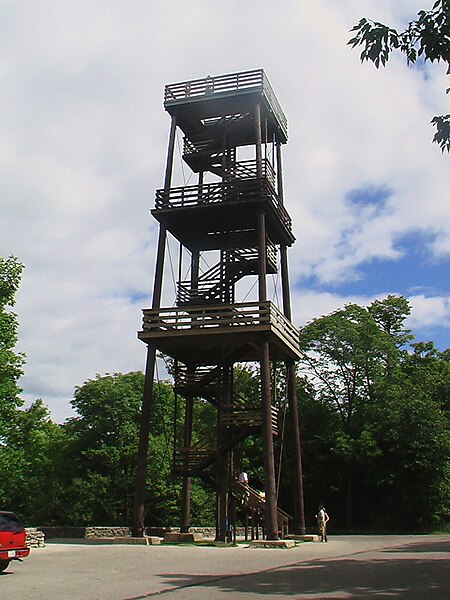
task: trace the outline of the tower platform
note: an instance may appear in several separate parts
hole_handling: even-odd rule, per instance
[[[291,322],[269,301],[264,302],[193,306],[153,309],[143,309],[143,329],[138,334],[138,338],[145,342],[153,341],[159,350],[186,364],[194,363],[200,365],[223,364],[227,357],[239,356],[239,361],[258,361],[260,357],[260,345],[263,338],[268,340],[272,360],[281,360],[298,359],[300,355],[298,337],[298,332]]]

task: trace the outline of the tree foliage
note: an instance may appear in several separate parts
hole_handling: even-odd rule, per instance
[[[350,432],[353,427],[353,421],[359,410],[374,398],[377,384],[386,372],[386,368],[390,356],[396,352],[390,336],[378,326],[368,309],[352,304],[329,315],[315,320],[300,331],[300,346],[303,353],[302,363],[311,377],[316,390],[324,401],[335,407],[341,419],[344,430]]]
[[[307,524],[312,525],[318,502],[328,504],[335,525],[396,531],[442,527],[448,522],[450,501],[450,350],[438,351],[432,342],[416,341],[404,323],[411,310],[405,297],[389,296],[364,307],[353,304],[314,320],[298,333],[303,357],[296,376],[301,428]],[[138,433],[144,378],[142,372],[99,375],[76,387],[71,403],[77,414],[61,425],[55,424],[41,399],[22,410],[17,384],[24,358],[13,351],[17,336],[17,319],[11,311],[23,267],[15,257],[0,261],[0,506],[19,512],[29,524],[82,525],[126,525],[131,521]],[[172,455],[176,440],[182,441],[184,400],[176,397],[170,382],[157,382],[154,387],[147,484],[147,525],[173,525],[179,523],[181,480],[172,475]],[[280,506],[292,511],[293,502],[289,452],[283,452],[283,445],[291,442],[282,435],[286,404],[281,365],[274,365],[273,380],[280,417],[279,432],[275,447]],[[249,436],[233,452],[233,467],[249,472],[252,486],[264,489],[261,436]],[[234,399],[257,407],[260,401],[259,370],[241,366],[234,371]],[[195,477],[192,483],[192,524],[214,525],[214,493]],[[216,407],[204,400],[194,399],[193,444],[208,438],[217,421]]]
[[[445,524],[449,516],[450,477],[449,464],[450,452],[448,419],[439,402],[432,398],[425,387],[407,377],[402,377],[401,385],[394,394],[383,396],[371,412],[369,426],[379,451],[364,475],[365,493],[364,504],[375,526],[393,530],[425,530]]]
[[[98,375],[75,388],[74,398],[71,403],[77,414],[61,426],[66,440],[63,451],[65,468],[60,502],[59,523],[74,525],[123,525],[131,523],[134,491],[140,413],[144,382],[143,372]],[[176,525],[179,519],[181,480],[171,475],[174,434],[174,397],[172,384],[168,382],[154,383],[148,459],[146,505],[148,509],[146,524],[151,526]],[[192,499],[193,515],[201,520],[203,516],[210,518],[208,502],[202,485],[195,481],[192,487]],[[178,421],[176,428],[179,432],[182,424]]]
[[[304,355],[301,372],[305,375],[298,383],[302,424],[305,482],[306,492],[317,502],[331,502],[335,507],[336,520],[345,523],[347,527],[371,527],[395,530],[409,530],[443,525],[447,521],[450,495],[449,469],[450,455],[448,410],[450,378],[449,351],[439,352],[431,342],[413,342],[413,336],[404,327],[404,321],[411,308],[403,297],[389,296],[383,300],[374,302],[366,308],[351,305],[314,321],[301,331],[300,338]]]
[[[321,403],[336,411],[340,421],[331,450],[341,464],[342,484],[345,488],[346,523],[349,528],[352,524],[353,518],[353,489],[358,470],[363,467],[365,462],[375,451],[372,437],[367,429],[365,417],[369,406],[376,400],[380,381],[386,376],[396,350],[389,335],[378,326],[368,309],[352,304],[340,310],[315,320],[300,331],[300,347],[303,353],[302,365],[305,376],[309,378]],[[381,312],[379,305],[376,311]]]
[[[64,494],[65,498],[63,513],[65,520],[77,525],[82,523],[115,524],[119,521],[124,522],[130,509],[129,504],[132,493],[134,467],[136,458],[139,409],[142,398],[143,380],[143,373],[131,373],[124,375],[118,374],[99,376],[75,388],[74,399],[70,402],[78,415],[66,421],[63,428],[68,440],[66,448],[66,461],[70,466],[67,475]]]
[[[10,310],[15,304],[15,296],[20,284],[22,271],[24,267],[16,257],[11,256],[6,259],[0,257],[0,440],[5,434],[9,422],[13,419],[16,409],[21,403],[19,396],[20,390],[17,384],[18,379],[23,373],[24,355],[15,352],[14,348],[17,342],[17,333],[18,323],[16,314]]]
[[[400,32],[384,24],[363,17],[352,29],[357,34],[347,43],[353,47],[364,46],[360,56],[362,62],[371,61],[377,67],[386,65],[392,51],[399,51],[405,55],[408,64],[414,64],[421,57],[424,61],[437,62],[442,61],[448,65],[447,74],[450,74],[450,0],[437,0],[430,11],[420,10],[417,19],[409,23],[405,30]],[[450,151],[450,114],[434,117],[431,122],[435,125],[436,129],[433,141],[439,145],[442,151]]]
[[[49,412],[40,398],[25,410],[16,410],[14,417],[10,422],[5,435],[4,444],[0,451],[0,505],[16,511],[29,522],[38,523],[59,524],[60,512],[60,502],[63,486],[63,474],[68,469],[63,459],[66,440],[62,428],[51,420]]]

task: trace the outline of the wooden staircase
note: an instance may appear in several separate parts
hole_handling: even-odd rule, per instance
[[[220,393],[223,367],[219,366],[201,366],[189,367],[180,364],[176,371],[174,387],[174,391],[182,396],[197,397],[203,398],[215,406],[217,406],[217,400]]]
[[[249,113],[245,112],[219,117],[211,117],[203,120],[203,124],[206,131],[199,135],[189,137],[185,136],[183,142],[183,159],[190,167],[194,172],[209,171],[220,177],[226,178],[228,173],[227,165],[230,163],[230,154],[232,155],[235,163],[235,149],[233,146],[224,149],[224,134],[230,140],[242,121],[249,118]]]
[[[259,399],[257,403],[248,402],[243,396],[235,395],[233,403],[229,405],[228,409],[223,412],[222,421],[227,427],[240,427],[244,426],[250,429],[258,428],[262,426],[262,421],[261,400]],[[278,432],[278,408],[272,405],[272,431],[275,436]]]
[[[198,441],[189,448],[180,448],[175,451],[173,465],[173,474],[187,477],[198,476],[206,480],[213,475],[216,464],[219,458],[219,453],[216,447],[211,444],[211,436],[205,437]],[[250,428],[242,427],[237,430],[233,431],[222,449],[222,452],[227,452],[240,443],[251,433]]]
[[[198,305],[214,303],[223,303],[233,301],[234,297],[234,284],[247,275],[256,275],[258,271],[258,248],[253,248],[227,250],[223,252],[221,261],[199,276],[197,287],[193,288],[190,281],[179,281],[177,285],[177,306]],[[277,273],[277,268],[276,260],[277,254],[276,246],[268,240],[266,267],[268,273]]]
[[[230,480],[230,486],[234,493],[239,499],[242,507],[251,515],[253,521],[255,520],[255,516],[263,520],[264,520],[265,507],[265,499],[264,494],[250,487],[243,484],[236,478],[232,477]],[[277,508],[277,516],[278,532],[281,539],[288,535],[289,526],[289,522],[293,517],[278,507]]]

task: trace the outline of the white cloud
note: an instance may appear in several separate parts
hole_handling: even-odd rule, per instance
[[[421,294],[408,297],[412,307],[411,315],[406,324],[413,330],[418,327],[422,328],[433,327],[450,327],[450,297],[430,297]]]

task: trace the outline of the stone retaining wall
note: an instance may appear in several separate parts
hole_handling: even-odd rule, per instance
[[[40,531],[36,528],[27,527],[29,528],[25,528],[26,534],[26,546],[33,548],[40,548],[45,546],[45,536],[44,532]]]
[[[131,536],[131,530],[127,527],[76,527],[42,526],[37,529],[44,533],[47,539],[66,538],[89,538],[126,537]]]
[[[43,534],[48,539],[74,538],[83,539],[125,537],[131,537],[131,530],[127,527],[73,527],[43,526],[35,529]],[[167,533],[176,533],[180,532],[180,527],[147,527],[145,533],[149,536],[154,536],[163,537]],[[201,533],[206,538],[215,538],[215,527],[190,527],[189,532],[194,533]],[[243,537],[245,533],[244,527],[237,527],[236,532],[236,536]],[[262,537],[262,531],[260,528],[260,537]]]

